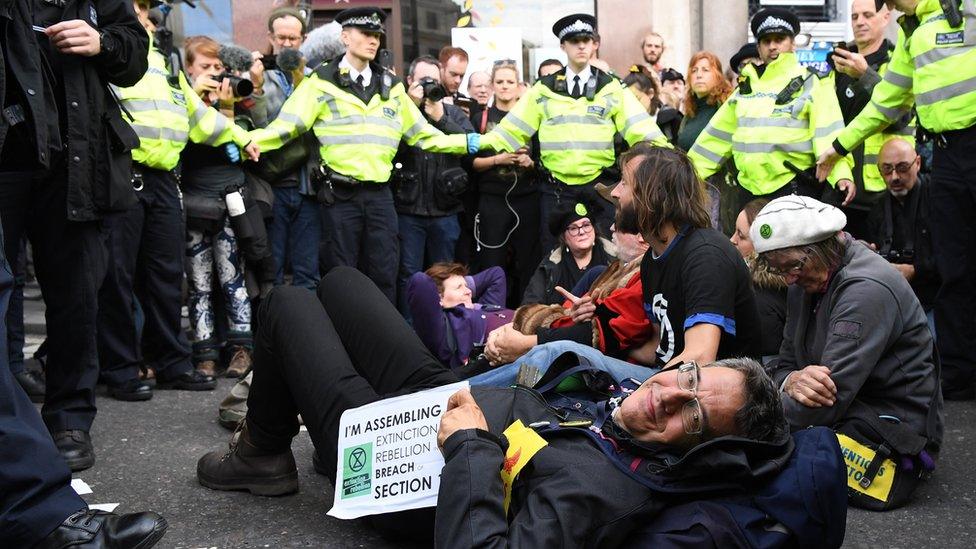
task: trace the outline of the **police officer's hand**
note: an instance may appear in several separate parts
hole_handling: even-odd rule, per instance
[[[442,449],[445,441],[457,431],[467,429],[477,429],[488,430],[488,425],[482,410],[471,394],[470,389],[465,388],[454,394],[449,398],[445,412],[441,417],[437,438],[438,447]]]
[[[845,197],[842,203],[843,206],[847,206],[854,198],[857,190],[854,182],[848,179],[842,179],[837,182],[837,189],[845,193]]]
[[[861,78],[866,72],[868,68],[867,62],[864,56],[857,53],[842,49],[835,49],[832,55],[836,69],[840,72],[856,79]]]
[[[819,181],[825,181],[836,163],[842,156],[831,146],[820,155],[817,162],[816,176]]]
[[[81,55],[88,57],[96,55],[101,52],[101,40],[98,31],[91,27],[85,20],[74,20],[64,21],[48,27],[45,32],[51,43],[55,47],[63,54]]]
[[[252,56],[253,62],[249,71],[251,81],[255,89],[255,93],[259,93],[263,88],[265,68],[261,60],[263,56],[259,51],[253,51]]]
[[[424,102],[424,111],[430,119],[436,122],[441,120],[446,112],[443,103],[440,101],[432,101],[427,98]]]
[[[913,265],[909,264],[897,264],[893,263],[892,266],[895,268],[905,277],[906,281],[911,282],[915,275],[915,269]]]
[[[257,144],[252,141],[244,147],[244,151],[250,160],[254,162],[258,162],[260,155],[260,149]]]
[[[801,370],[791,373],[785,384],[784,390],[789,396],[804,406],[815,408],[833,406],[836,400],[837,387],[830,377],[830,369],[821,365],[809,365]]]

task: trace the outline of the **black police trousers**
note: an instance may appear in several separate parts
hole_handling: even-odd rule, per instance
[[[337,266],[349,266],[357,268],[368,276],[392,303],[396,303],[396,280],[399,266],[398,221],[391,190],[388,184],[364,183],[354,188],[336,191],[337,198],[334,204],[322,206],[323,230],[320,252],[320,264],[323,274]]]
[[[18,260],[20,238],[26,233],[34,252],[33,258],[38,282],[45,301],[48,357],[45,370],[47,379],[46,396],[41,415],[51,433],[66,430],[89,430],[95,416],[95,387],[98,376],[96,345],[96,325],[98,293],[107,268],[108,229],[102,221],[70,221],[67,217],[67,177],[65,166],[49,170],[0,173],[0,215],[3,227],[5,251],[8,264],[15,264]]]
[[[313,444],[333,483],[335,479],[339,424],[343,411],[385,398],[457,382],[459,377],[433,356],[383,293],[359,271],[348,267],[337,267],[323,277],[315,294],[304,288],[284,286],[274,288],[257,311],[257,330],[254,336],[253,378],[248,399],[247,424],[250,441],[266,450],[286,451],[299,430],[296,414],[301,414]],[[433,537],[433,508],[384,515],[373,526],[396,537]]]
[[[137,377],[141,363],[153,368],[160,378],[173,378],[191,370],[189,343],[181,327],[181,311],[186,231],[177,179],[173,173],[137,165],[133,165],[142,175],[142,185],[137,187],[138,202],[127,211],[111,216],[107,221],[111,226],[109,267],[99,295],[98,328],[98,347],[101,375],[107,384],[118,385]],[[141,332],[137,327],[136,298],[145,319]]]
[[[934,147],[929,219],[937,267],[942,281],[934,306],[937,340],[941,356],[943,393],[971,392],[976,381],[976,224],[976,153],[976,126],[963,130],[948,132],[937,138]]]
[[[7,364],[6,338],[0,338],[0,540],[4,547],[31,547],[60,525],[71,513],[86,508],[86,504],[70,486],[71,473],[59,454],[38,412],[11,373]],[[6,333],[5,317],[13,280],[7,261],[0,253],[0,333]],[[12,178],[10,173],[0,174],[0,191],[3,199],[9,199],[11,189],[30,180],[30,174]],[[3,200],[3,224],[8,225],[8,202]],[[8,239],[1,239],[5,248]]]

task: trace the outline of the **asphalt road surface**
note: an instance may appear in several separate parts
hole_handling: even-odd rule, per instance
[[[230,434],[216,423],[217,404],[232,386],[232,380],[222,380],[217,391],[205,393],[157,391],[153,399],[142,403],[122,403],[109,398],[100,390],[98,415],[92,432],[96,451],[96,466],[75,475],[89,484],[93,492],[83,497],[90,503],[118,503],[118,513],[150,509],[164,514],[171,527],[158,546],[168,548],[401,547],[384,541],[360,521],[342,521],[326,516],[332,500],[332,484],[311,469],[312,446],[306,432],[302,431],[292,445],[298,463],[301,488],[299,494],[278,498],[264,498],[241,493],[211,491],[198,485],[195,476],[196,460],[207,451],[226,447]],[[944,450],[935,476],[919,490],[911,507],[883,514],[854,510],[849,511],[846,546],[859,548],[976,547],[976,476],[971,471],[976,459],[976,403],[947,403],[947,430]]]

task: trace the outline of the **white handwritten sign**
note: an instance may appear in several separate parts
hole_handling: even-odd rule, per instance
[[[336,481],[333,506],[328,515],[342,519],[351,519],[369,515],[436,506],[441,471],[444,461],[437,444],[437,433],[441,417],[452,394],[469,385],[466,381],[384,400],[345,411],[340,418]]]

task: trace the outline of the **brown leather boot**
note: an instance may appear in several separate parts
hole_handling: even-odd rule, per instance
[[[239,378],[245,375],[250,371],[251,365],[251,352],[247,347],[238,346],[234,348],[234,352],[225,373],[225,377]]]
[[[216,362],[212,360],[205,360],[196,364],[195,369],[201,373],[212,377],[216,377]]]
[[[253,445],[249,440],[246,420],[241,422],[238,431],[233,435],[228,452],[214,451],[206,454],[198,461],[197,468],[198,481],[203,486],[217,490],[246,490],[256,495],[267,496],[278,496],[290,494],[299,491],[297,469],[293,454],[290,448],[283,452],[269,452]]]

